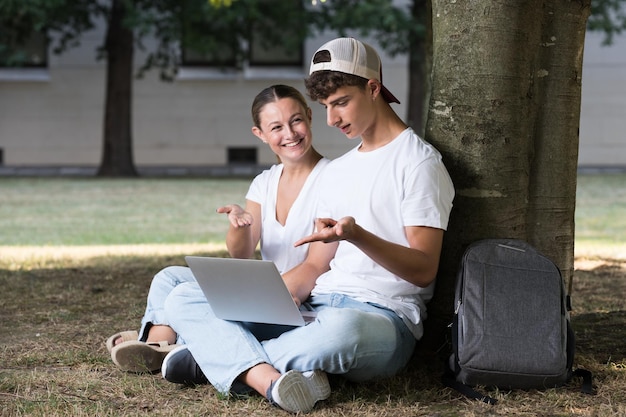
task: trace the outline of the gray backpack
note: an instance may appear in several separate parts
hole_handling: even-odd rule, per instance
[[[575,375],[583,377],[583,392],[592,393],[591,374],[584,370],[572,371],[575,341],[569,318],[569,297],[565,294],[564,284],[558,267],[526,242],[512,239],[489,239],[472,243],[464,253],[458,273],[455,292],[455,313],[452,325],[452,352],[444,379],[445,384],[472,398],[494,404],[495,400],[479,393],[472,388],[478,385],[503,389],[523,389],[556,387],[565,384]]]

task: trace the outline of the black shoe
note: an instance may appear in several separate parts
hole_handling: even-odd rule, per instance
[[[185,345],[181,345],[167,354],[163,360],[161,371],[163,378],[170,382],[189,385],[199,385],[208,383],[207,379],[198,365],[190,352]]]

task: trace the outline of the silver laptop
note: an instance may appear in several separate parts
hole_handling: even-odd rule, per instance
[[[316,313],[312,311],[304,311],[299,309],[288,290],[274,262],[262,260],[187,256],[185,258],[214,313],[217,317],[226,320],[273,324],[297,326],[303,326],[314,320]]]

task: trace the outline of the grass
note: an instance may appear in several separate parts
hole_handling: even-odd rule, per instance
[[[164,244],[223,242],[227,224],[224,216],[214,212],[217,207],[230,203],[244,203],[249,180],[245,179],[220,180],[186,179],[148,179],[132,180],[21,178],[0,179],[0,245],[12,246],[107,245]]]
[[[611,256],[626,259],[626,202],[626,174],[591,175],[582,175],[578,177],[577,198],[577,203],[575,219],[576,223],[576,244],[580,249],[579,253],[600,253]]]
[[[38,247],[90,246],[183,245],[222,244],[227,225],[225,217],[214,212],[216,208],[227,203],[243,203],[249,179],[150,179],[130,180],[23,178],[0,178],[0,247],[30,246]],[[580,175],[578,181],[576,220],[576,244],[583,253],[602,251],[617,254],[626,253],[626,188],[626,174],[608,174],[604,175]]]
[[[222,203],[242,202],[248,183],[244,180],[110,180],[0,179],[0,315],[0,416],[185,416],[190,415],[273,416],[281,413],[258,396],[222,399],[211,386],[185,387],[165,382],[159,375],[138,375],[121,372],[111,363],[103,341],[115,331],[137,328],[145,306],[145,299],[152,275],[164,266],[184,263],[183,254],[224,255],[223,236],[227,221],[213,212]],[[625,231],[621,213],[608,206],[623,207],[626,203],[626,175],[584,176],[579,179],[576,269],[574,279],[575,309],[572,316],[577,338],[577,365],[593,371],[597,396],[580,395],[578,380],[561,388],[542,391],[488,391],[500,401],[495,407],[466,399],[439,384],[441,364],[437,355],[417,354],[406,371],[392,379],[352,385],[337,377],[331,378],[332,396],[313,410],[312,416],[626,416],[626,282]],[[82,238],[87,233],[93,240]]]

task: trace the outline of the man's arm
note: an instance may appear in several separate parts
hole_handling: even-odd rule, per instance
[[[417,286],[424,287],[432,283],[436,276],[440,257],[444,231],[439,229],[421,226],[409,226],[405,227],[409,247],[387,241],[375,235],[359,226],[352,217],[345,217],[337,221],[330,219],[316,219],[316,226],[317,232],[296,242],[296,246],[309,242],[334,242],[345,240],[353,244],[376,262],[394,274]]]
[[[330,269],[329,264],[333,257],[337,249],[338,243],[330,243],[314,242],[309,245],[307,256],[303,262],[285,273],[282,276],[290,292],[299,305],[308,298],[319,276]]]

